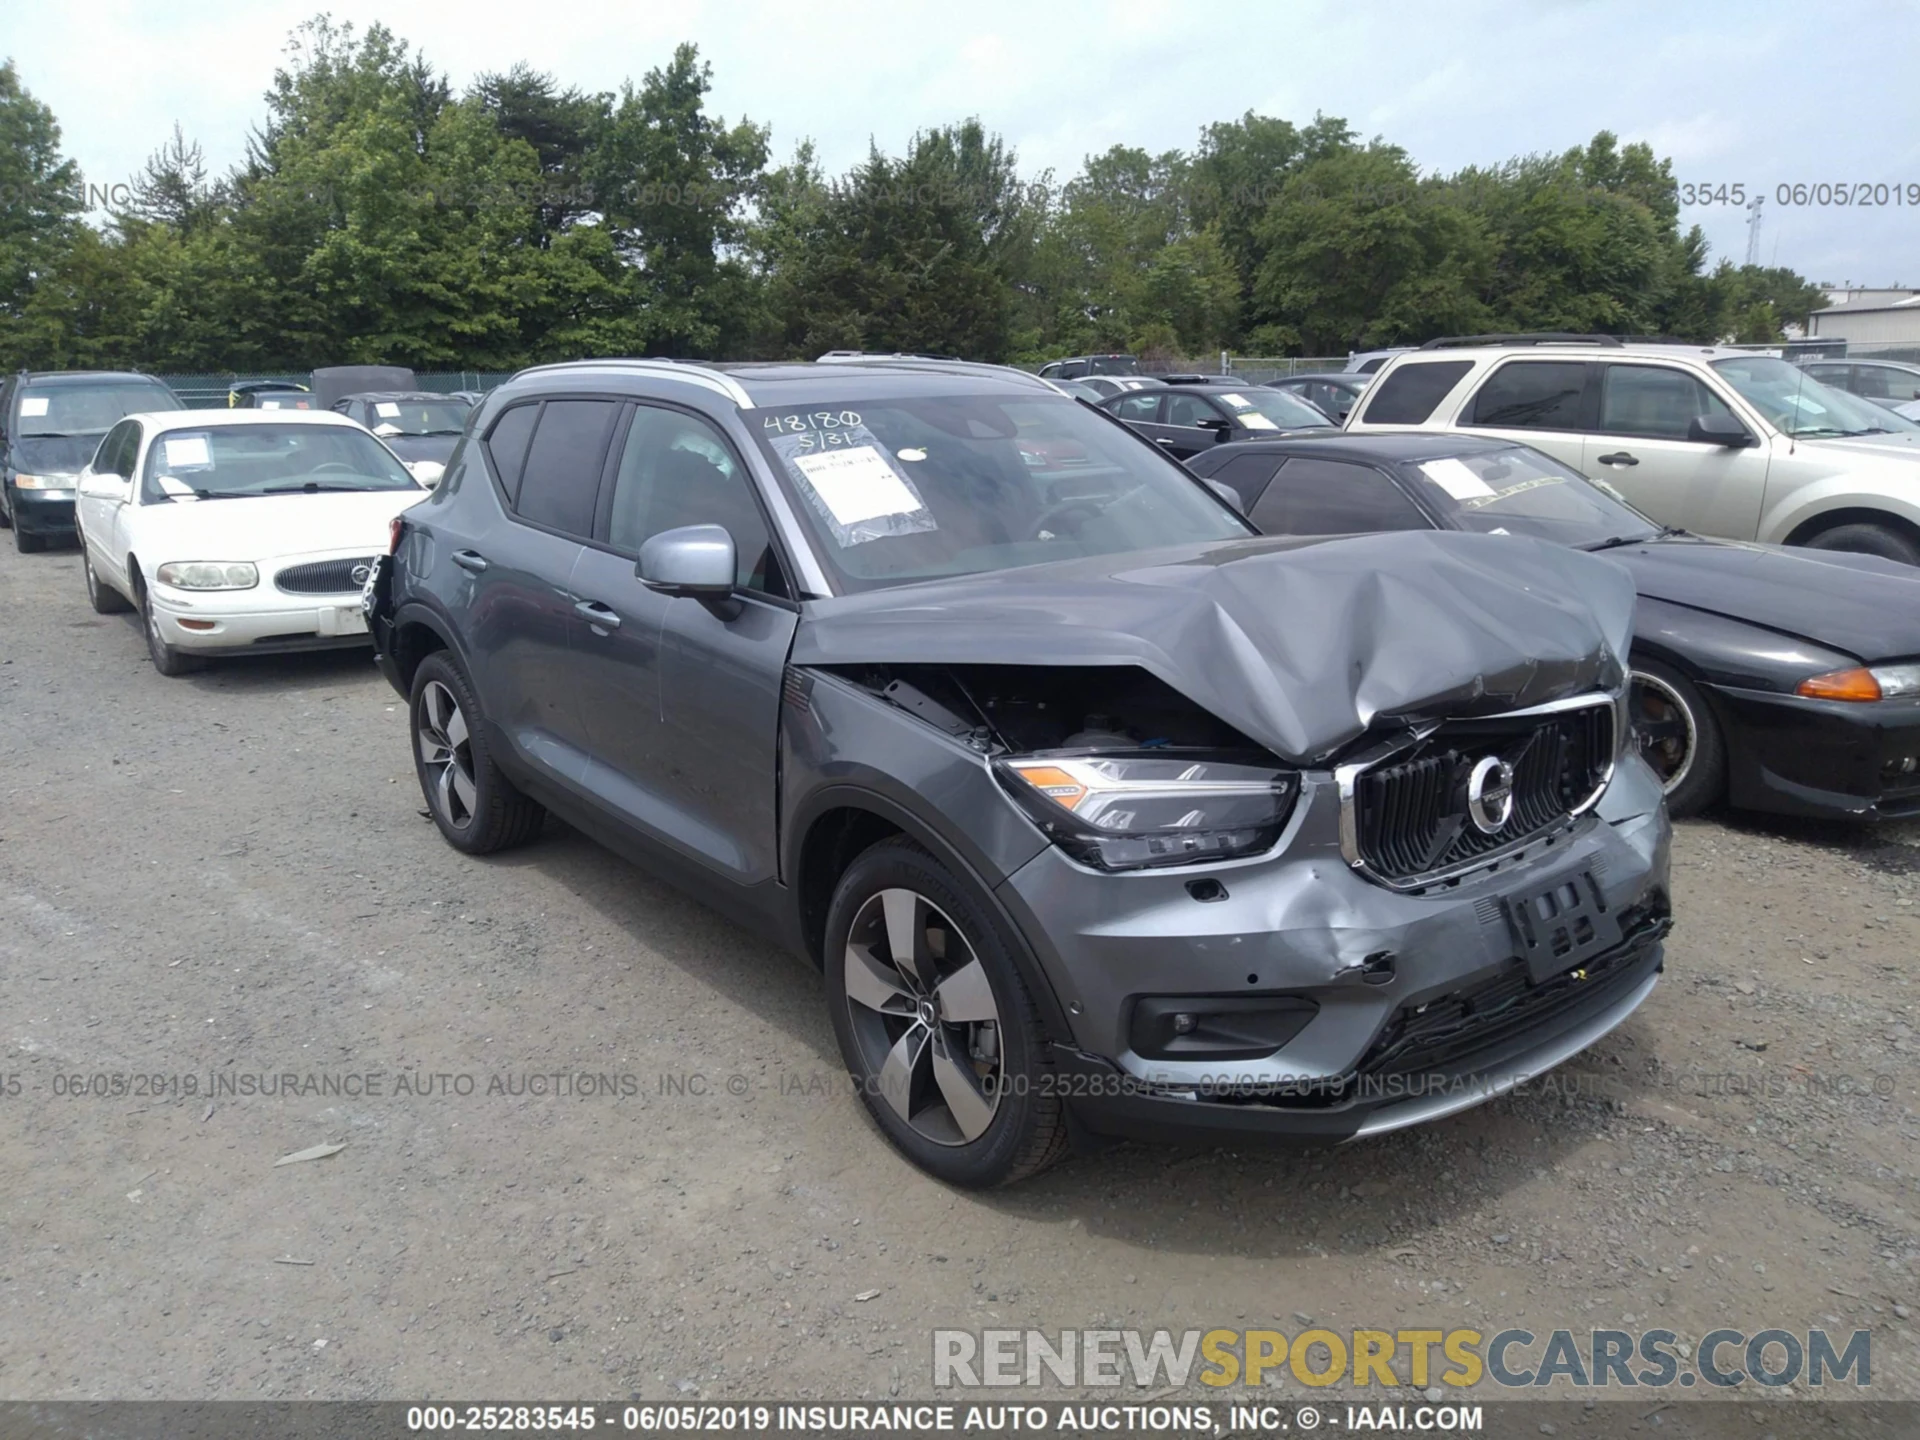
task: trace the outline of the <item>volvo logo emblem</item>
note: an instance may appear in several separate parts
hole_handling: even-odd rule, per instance
[[[1467,805],[1469,817],[1478,830],[1490,835],[1499,831],[1510,819],[1513,807],[1512,785],[1514,772],[1512,766],[1498,757],[1489,755],[1476,762],[1469,775],[1467,786]]]
[[[353,584],[364,586],[371,574],[371,565],[364,563],[353,565],[350,573]]]

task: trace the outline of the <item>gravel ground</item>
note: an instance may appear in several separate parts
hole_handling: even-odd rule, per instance
[[[1727,818],[1681,825],[1675,845],[1677,930],[1664,983],[1633,1021],[1546,1086],[1413,1133],[1316,1155],[1121,1147],[987,1197],[943,1190],[893,1155],[846,1092],[816,976],[556,823],[533,847],[487,863],[459,857],[423,818],[397,701],[362,653],[250,660],[170,682],[151,670],[132,619],[91,613],[74,551],[24,558],[0,544],[0,708],[10,740],[0,843],[0,1398],[881,1398],[931,1395],[931,1327],[1258,1327],[1673,1328],[1872,1328],[1875,1391],[1920,1396],[1908,1307],[1919,1306],[1914,1003],[1920,833]],[[157,1094],[56,1095],[70,1075],[157,1076]],[[360,1094],[236,1094],[281,1074],[360,1084]],[[544,1076],[607,1076],[611,1094],[540,1094]],[[331,1157],[276,1167],[278,1158],[318,1145],[345,1145]]]

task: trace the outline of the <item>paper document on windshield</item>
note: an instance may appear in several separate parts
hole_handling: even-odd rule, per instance
[[[1496,492],[1461,460],[1449,457],[1420,463],[1421,471],[1455,499],[1466,500],[1492,497]]]
[[[400,405],[396,402],[376,402],[375,411],[378,416],[384,418],[391,418],[398,417],[400,413]]]
[[[44,417],[48,414],[49,400],[43,397],[23,397],[21,401],[20,414],[22,418],[35,418]]]
[[[167,467],[175,471],[199,468],[212,468],[208,437],[204,435],[188,435],[164,439],[163,445]]]
[[[791,460],[840,526],[851,526],[884,516],[908,514],[922,510],[923,506],[882,456],[870,446],[795,455]]]

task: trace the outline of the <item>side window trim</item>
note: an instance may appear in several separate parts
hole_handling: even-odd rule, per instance
[[[492,420],[485,435],[479,437],[481,442],[478,447],[485,458],[487,471],[493,482],[496,496],[509,516],[518,519],[514,504],[516,496],[508,496],[504,477],[494,455],[492,437],[509,414],[518,409],[533,409],[534,420],[521,444],[516,477],[523,476],[526,456],[534,434],[537,430],[541,411],[545,404],[545,397],[538,397],[527,402],[505,406]]]

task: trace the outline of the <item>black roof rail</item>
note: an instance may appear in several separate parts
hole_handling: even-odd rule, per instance
[[[1562,332],[1522,332],[1438,337],[1418,346],[1421,351],[1479,346],[1550,344],[1584,344],[1620,348],[1623,344],[1622,337],[1606,334]]]
[[[1115,378],[1150,378],[1157,379],[1168,385],[1192,385],[1218,383],[1235,383],[1232,376],[1195,373],[1178,372],[1154,376],[1134,377],[1111,377]]]
[[[1716,348],[1712,342],[1700,342],[1688,340],[1684,338],[1666,335],[1629,335],[1620,338],[1626,343],[1682,346],[1691,348],[1708,349]]]

